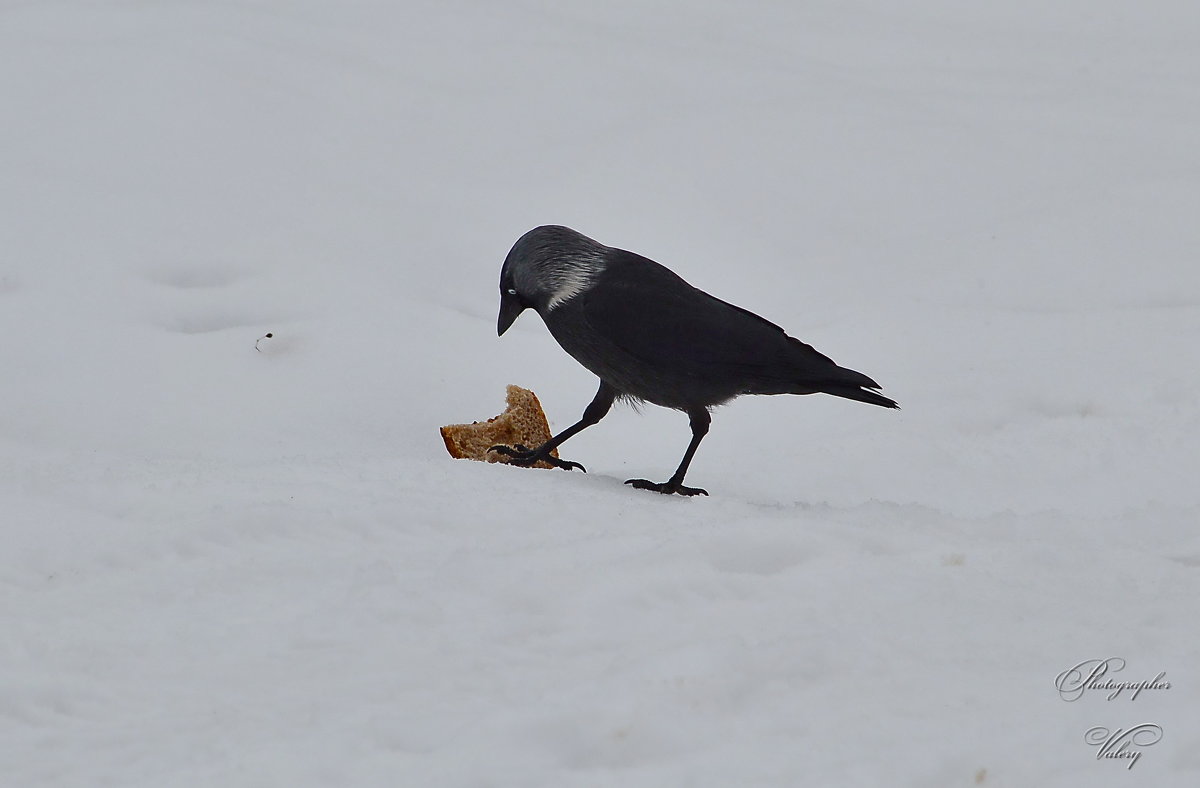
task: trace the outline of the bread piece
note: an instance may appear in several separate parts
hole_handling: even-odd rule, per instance
[[[531,390],[508,384],[506,392],[507,406],[505,412],[484,422],[443,426],[440,431],[448,451],[453,458],[508,463],[510,458],[498,452],[488,452],[489,447],[496,445],[514,446],[520,444],[528,448],[538,448],[552,437],[547,420],[537,397]],[[553,468],[549,463],[539,461],[533,465],[524,467]],[[551,455],[558,458],[557,450],[552,450]]]

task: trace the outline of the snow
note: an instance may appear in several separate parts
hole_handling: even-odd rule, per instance
[[[1200,227],[1200,6],[1183,2],[646,3],[106,2],[62,1],[0,5],[0,535],[0,783],[16,786],[503,785],[1198,786],[1199,555]],[[844,364],[877,378],[905,409],[895,412],[826,397],[747,397],[719,410],[687,478],[712,498],[668,498],[630,489],[623,479],[669,477],[687,443],[686,416],[620,408],[561,448],[589,474],[526,470],[450,460],[436,428],[499,413],[508,382],[536,390],[556,430],[578,419],[596,384],[527,313],[502,340],[494,336],[499,263],[521,232],[556,222],[660,260],[703,289],[760,313]],[[1172,688],[1106,702],[1098,692],[1064,703],[1054,677],[1080,661],[1117,656],[1129,665],[1115,680],[1147,680],[1164,670]],[[1164,731],[1134,766],[1097,759],[1084,731],[1149,723]]]

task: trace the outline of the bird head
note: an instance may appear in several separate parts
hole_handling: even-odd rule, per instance
[[[607,247],[571,229],[560,226],[542,226],[525,233],[511,249],[503,265],[500,278],[500,307],[497,325],[498,335],[502,335],[525,309],[532,308],[544,317],[566,301],[587,290],[604,267]]]

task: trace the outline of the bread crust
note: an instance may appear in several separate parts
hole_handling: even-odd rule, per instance
[[[511,459],[498,452],[490,452],[489,448],[496,445],[515,446],[519,444],[529,448],[538,448],[552,437],[546,417],[537,396],[530,390],[514,385],[508,385],[506,391],[507,408],[504,412],[483,422],[442,426],[440,431],[448,452],[454,458],[506,463]],[[554,468],[548,462],[540,461],[530,466],[521,467]],[[558,458],[557,450],[553,450],[551,456]]]

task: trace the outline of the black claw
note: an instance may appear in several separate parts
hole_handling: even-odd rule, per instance
[[[576,462],[563,460],[562,459],[547,455],[548,456],[537,458],[557,468],[565,470],[572,470],[577,468],[586,474],[586,468],[581,464]]]
[[[624,483],[634,486],[632,487],[658,492],[664,494],[677,494],[687,496],[703,495],[708,496],[708,492],[701,488],[693,488],[684,486],[678,483],[667,482],[659,483],[652,482],[644,479],[630,479]]]
[[[571,470],[577,468],[586,473],[586,470],[582,464],[576,462],[563,460],[546,453],[542,453],[538,450],[529,449],[519,443],[513,447],[502,445],[491,446],[488,451],[494,451],[510,458],[510,464],[521,466],[530,466],[539,461],[543,461],[554,467],[566,470]]]

